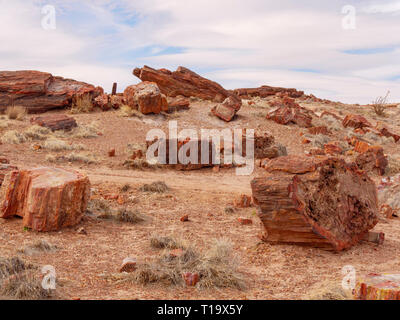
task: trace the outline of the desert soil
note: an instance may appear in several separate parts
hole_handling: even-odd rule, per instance
[[[99,162],[95,164],[70,163],[66,162],[50,163],[45,159],[47,154],[62,155],[70,151],[50,152],[44,149],[34,150],[31,142],[19,144],[0,144],[0,153],[20,168],[40,166],[56,166],[81,170],[89,176],[92,186],[92,198],[96,199],[115,194],[121,195],[124,202],[122,206],[138,210],[147,217],[145,223],[129,224],[97,219],[89,214],[79,226],[50,233],[38,233],[24,230],[20,219],[0,220],[0,257],[19,256],[25,260],[40,265],[51,265],[55,267],[58,281],[57,298],[70,299],[301,299],[311,291],[322,286],[329,280],[340,286],[342,279],[341,269],[346,265],[354,265],[358,276],[366,273],[395,271],[400,269],[400,220],[382,218],[375,230],[384,232],[386,236],[385,243],[380,246],[369,243],[362,243],[345,252],[334,253],[316,249],[282,245],[273,246],[261,242],[257,236],[263,229],[253,207],[226,213],[224,209],[228,206],[232,206],[233,200],[242,194],[251,194],[250,181],[254,177],[262,174],[262,169],[257,167],[251,176],[237,176],[234,169],[223,168],[218,172],[208,169],[185,172],[168,169],[152,169],[134,170],[123,167],[123,162],[128,158],[126,151],[128,143],[143,144],[148,130],[159,127],[167,132],[169,119],[161,115],[144,116],[143,119],[120,117],[116,111],[72,115],[81,126],[95,122],[102,134],[90,139],[76,138],[67,141],[84,144],[86,152],[93,154]],[[135,257],[140,263],[158,256],[160,252],[150,247],[149,240],[152,234],[183,237],[200,250],[205,250],[213,239],[225,238],[231,241],[241,261],[239,270],[245,277],[247,286],[246,290],[228,289],[200,289],[153,284],[145,287],[130,283],[118,283],[111,280],[106,276],[117,272],[124,257]],[[286,146],[289,154],[302,154],[311,147],[303,144],[301,134],[307,131],[295,125],[285,126],[266,120],[264,116],[268,110],[267,101],[258,99],[255,106],[244,105],[234,121],[226,123],[208,114],[212,104],[202,101],[193,102],[190,110],[177,113],[172,119],[178,121],[178,129],[189,128],[251,128],[269,132],[275,136],[276,141]],[[388,124],[396,133],[400,132],[396,122],[397,110],[391,110],[391,116],[379,119],[366,107],[335,104],[302,103],[319,114],[324,110],[330,110],[342,116],[351,113],[364,114],[373,124],[378,120]],[[40,238],[60,248],[54,252],[39,253],[30,256],[19,253],[17,249],[36,242]],[[171,190],[162,194],[144,193],[138,190],[143,184],[161,180],[166,182]],[[1,128],[1,135],[8,130],[24,131],[31,126],[27,115],[24,121],[8,120],[8,128]],[[392,143],[384,146],[385,152],[396,158],[400,153],[399,145]],[[244,226],[236,221],[240,217],[252,219],[253,224]],[[179,217],[189,214],[190,222],[182,223]],[[107,153],[114,147],[116,151],[116,157],[110,158]],[[88,235],[77,234],[77,227],[83,227]],[[128,183],[132,188],[123,193],[120,188]],[[110,205],[116,207],[121,206],[116,200],[109,200]],[[370,173],[377,184],[381,178]]]

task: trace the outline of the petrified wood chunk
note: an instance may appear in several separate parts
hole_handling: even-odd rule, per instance
[[[1,162],[0,167],[0,187],[2,184],[6,174],[12,171],[14,171],[18,169],[17,167],[13,166],[6,162]]]
[[[218,117],[223,120],[227,122],[231,121],[235,117],[236,113],[241,109],[242,103],[240,99],[238,97],[234,96],[230,96],[224,100],[224,102],[212,108],[211,112]]]
[[[355,165],[349,165],[343,160],[334,157],[318,156],[311,157],[301,156],[287,156],[270,160],[265,166],[267,175],[254,179],[251,183],[254,202],[259,206],[258,214],[263,223],[266,230],[264,240],[271,243],[307,245],[340,251],[349,248],[364,239],[369,230],[373,228],[378,222],[378,207],[377,192],[374,182],[364,173],[355,169]]]
[[[77,126],[76,120],[74,118],[61,114],[55,114],[51,115],[48,115],[33,117],[30,120],[31,123],[34,124],[44,127],[45,127],[53,131],[61,130],[65,130],[68,131]]]
[[[244,88],[236,89],[232,92],[236,95],[242,99],[250,99],[253,97],[257,97],[266,98],[266,97],[275,95],[279,93],[285,94],[291,98],[298,98],[303,96],[305,92],[301,91],[297,91],[296,89],[288,88],[273,87],[265,85],[257,88]]]
[[[367,119],[364,117],[360,115],[358,115],[350,114],[345,117],[342,123],[345,128],[350,127],[357,129],[358,128],[372,127],[371,123],[369,123]]]
[[[312,123],[312,113],[295,102],[295,100],[287,97],[276,101],[271,105],[277,108],[267,114],[266,117],[268,120],[272,120],[279,124],[285,125],[292,124],[296,124],[302,127],[311,127]]]
[[[376,171],[380,175],[384,175],[388,165],[388,161],[386,156],[384,155],[383,148],[379,146],[370,146],[365,152],[360,154],[356,159],[356,163],[360,169],[369,172]]]
[[[17,171],[13,171],[7,174],[0,189],[0,218],[8,218],[16,215],[23,218],[23,225],[36,231],[55,231],[65,227],[73,226],[79,223],[86,209],[90,194],[90,184],[89,180],[86,176],[74,171],[68,171],[57,168],[40,167],[35,169]]]
[[[149,81],[157,83],[158,86],[163,94],[170,97],[175,97],[180,95],[188,98],[192,96],[207,100],[212,100],[216,102],[222,102],[229,96],[229,92],[217,83],[202,77],[194,72],[184,67],[180,67],[174,72],[164,69],[157,70],[146,66],[142,68],[136,68],[132,73],[143,81]]]
[[[381,274],[375,273],[371,273],[366,276],[358,281],[356,287],[354,291],[355,292],[354,297],[360,300],[400,300],[400,274],[393,274],[387,273]]]

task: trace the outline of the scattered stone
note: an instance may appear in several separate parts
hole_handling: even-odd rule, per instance
[[[216,116],[227,122],[228,122],[232,121],[236,114],[240,109],[242,105],[242,103],[240,99],[234,96],[229,96],[229,97],[225,99],[223,103],[216,106],[212,108],[211,112]]]
[[[343,150],[341,147],[339,142],[331,142],[329,143],[324,145],[324,150],[325,154],[330,155],[338,155],[343,154]]]
[[[187,286],[194,286],[198,283],[200,278],[198,273],[195,273],[187,272],[182,274],[183,278]]]
[[[165,95],[162,94],[159,88],[156,83],[152,82],[145,81],[136,85],[132,85],[126,88],[124,92],[124,98],[128,106],[136,110],[138,110],[143,114],[149,114],[151,113],[158,114],[163,111],[166,112],[168,111],[168,103]]]
[[[55,168],[42,167],[34,169],[15,171],[7,174],[0,189],[0,218],[9,218],[15,216],[19,216],[23,218],[23,226],[36,231],[57,231],[63,228],[77,225],[81,220],[86,210],[90,194],[90,183],[88,177],[78,172]]]
[[[54,114],[50,115],[46,115],[33,117],[30,120],[31,124],[39,125],[39,126],[47,128],[53,131],[61,130],[68,131],[78,126],[76,120],[73,118],[66,115],[60,114]]]
[[[377,171],[378,174],[383,175],[385,174],[386,169],[388,165],[388,161],[386,156],[384,155],[383,148],[379,146],[370,146],[365,152],[361,154],[357,157],[355,162],[360,169],[369,172],[373,171]]]
[[[239,198],[234,201],[234,203],[235,207],[240,208],[246,208],[251,207],[251,196],[249,196],[242,194]]]
[[[279,124],[286,125],[291,124],[296,124],[302,127],[312,127],[312,119],[311,112],[297,104],[294,99],[285,97],[276,101],[271,105],[277,108],[270,112],[269,112],[266,117],[268,120],[272,120]]]
[[[380,214],[384,217],[388,219],[391,219],[395,217],[398,217],[397,213],[398,211],[398,209],[394,210],[391,206],[387,204],[383,204],[380,209]]]
[[[100,95],[94,99],[94,106],[99,108],[104,111],[107,111],[111,109],[112,107],[109,95],[105,94],[101,94],[103,95]]]
[[[250,219],[242,218],[238,218],[238,222],[242,225],[250,225],[254,222]]]
[[[137,267],[137,263],[135,259],[131,257],[128,257],[123,260],[122,265],[119,270],[120,273],[124,272],[131,273],[135,271],[136,271]]]
[[[110,149],[112,150],[108,151],[108,156],[111,157],[115,157],[116,153],[115,149]]]
[[[356,128],[354,129],[360,128],[362,129],[366,127],[372,127],[371,123],[369,123],[367,119],[364,117],[360,115],[358,115],[350,114],[345,117],[342,123],[345,128],[349,127]]]
[[[318,127],[314,127],[308,128],[308,133],[313,135],[324,134],[322,135],[327,135],[331,134],[331,133],[326,126],[320,126]]]
[[[180,220],[182,222],[188,222],[189,220],[189,215],[185,215],[181,217]]]
[[[77,233],[83,235],[87,235],[87,232],[85,228],[81,227],[77,229]]]

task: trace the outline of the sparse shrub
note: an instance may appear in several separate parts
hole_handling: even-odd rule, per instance
[[[374,100],[372,104],[375,114],[379,116],[384,116],[387,105],[387,100],[390,93],[390,91],[389,90],[385,96],[383,96],[379,97]]]
[[[94,110],[94,106],[92,102],[92,98],[91,94],[85,94],[81,95],[75,95],[73,99],[72,106],[70,110],[71,114],[84,113],[89,113],[93,111]]]
[[[25,130],[24,134],[26,138],[33,141],[46,140],[51,133],[51,131],[47,128],[38,125],[34,125]]]
[[[121,188],[121,192],[125,192],[124,193],[130,190],[131,188],[132,187],[128,184],[124,184]]]
[[[70,144],[62,140],[56,139],[58,138],[51,138],[46,140],[43,146],[44,148],[49,150],[51,151],[55,151],[74,150],[83,150],[84,146],[81,144]]]
[[[27,114],[27,110],[25,107],[21,106],[9,106],[6,110],[5,114],[7,115],[8,119],[13,120],[23,120],[26,114]]]
[[[386,171],[386,175],[388,176],[392,176],[396,175],[400,173],[400,160],[389,155],[388,156],[388,165]]]
[[[22,271],[23,271],[34,268],[31,264],[26,263],[18,257],[14,257],[10,258],[0,258],[0,280],[1,280],[11,275],[14,275]]]
[[[121,222],[124,222],[134,224],[139,223],[145,221],[145,219],[143,215],[138,212],[140,211],[135,210],[135,211],[124,209],[119,209],[116,215],[116,219]]]
[[[145,159],[143,159],[139,158],[141,159],[130,160],[126,160],[123,164],[123,166],[129,169],[131,169],[142,170],[146,168],[151,169],[158,169],[162,167],[163,166],[157,163],[150,163]]]
[[[173,249],[184,248],[184,244],[183,244],[182,240],[179,240],[173,237],[165,236],[160,236],[156,234],[153,234],[150,239],[150,244],[152,248],[159,249]]]
[[[94,158],[94,156],[93,155],[81,153],[71,153],[67,155],[53,156],[55,155],[47,155],[46,157],[46,161],[51,162],[79,162],[87,164],[94,164],[99,162]]]
[[[140,191],[144,192],[159,193],[164,193],[169,190],[169,188],[164,181],[157,181],[150,184],[146,184],[141,187],[140,190]]]
[[[184,247],[181,255],[173,256],[166,252],[153,261],[141,264],[139,264],[136,271],[132,273],[119,275],[115,277],[117,281],[127,282],[125,281],[146,285],[153,283],[159,283],[170,286],[173,285],[184,285],[183,273],[188,272],[199,273],[200,279],[197,285],[200,288],[228,288],[245,289],[245,282],[238,270],[239,259],[233,252],[232,246],[230,242],[226,240],[215,240],[213,244],[208,251],[203,254],[193,247]],[[159,246],[160,249],[170,248],[165,246]],[[170,246],[169,242],[167,241],[168,246]]]
[[[51,244],[44,240],[39,240],[34,243],[26,246],[25,247],[18,250],[18,251],[27,255],[31,255],[36,253],[45,252],[49,252],[57,250],[57,248],[56,246]]]
[[[102,199],[94,199],[89,201],[87,211],[93,214],[97,214],[99,219],[100,218],[106,219],[112,215],[112,210],[108,202]]]
[[[14,144],[21,144],[26,142],[27,140],[24,134],[20,133],[15,130],[12,130],[5,132],[1,139],[2,144],[3,143]]]
[[[322,284],[319,284],[317,288],[312,290],[304,296],[303,300],[353,300],[351,292],[344,290],[340,284],[333,282],[326,282]]]
[[[65,131],[61,130],[54,133],[56,137],[63,138],[79,138],[77,139],[84,138],[86,139],[91,138],[95,138],[99,136],[100,131],[96,122],[94,121],[87,125],[79,125],[78,127],[71,129],[73,130]]]

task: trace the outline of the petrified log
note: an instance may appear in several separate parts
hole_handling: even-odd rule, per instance
[[[191,140],[188,138],[184,140],[170,139],[156,139],[153,141],[147,141],[147,148],[154,145],[155,149],[154,156],[157,157],[160,164],[169,165],[178,170],[186,171],[189,170],[197,170],[206,167],[212,167],[215,163],[215,157],[219,154],[212,140]],[[181,163],[179,156],[180,154],[184,155],[188,162],[189,163]],[[193,155],[194,161],[191,161],[192,157],[191,152],[195,150],[197,147],[197,154]],[[201,158],[205,153],[206,147],[209,153],[207,157]],[[165,150],[165,158],[159,151]]]
[[[354,297],[359,300],[400,300],[400,274],[380,273],[371,273],[357,281],[356,287],[354,291]]]
[[[7,174],[12,171],[14,171],[18,169],[16,166],[13,166],[8,163],[4,162],[1,162],[0,167],[0,186],[1,186],[6,175]]]
[[[224,100],[224,102],[212,108],[211,112],[218,117],[227,122],[232,121],[236,114],[240,109],[242,105],[242,104],[241,100],[237,97],[233,96],[230,96]]]
[[[161,93],[159,88],[156,83],[146,81],[141,83],[127,87],[124,92],[124,98],[127,104],[128,105],[144,114],[154,113],[157,114],[163,111],[168,111],[168,103],[165,95]]]
[[[23,218],[23,225],[36,231],[57,231],[64,227],[74,226],[80,222],[86,210],[90,194],[90,184],[89,180],[86,176],[74,171],[68,171],[57,168],[40,167],[35,169],[17,171],[13,171],[7,174],[0,189],[0,218],[8,218],[14,216],[19,216]]]
[[[157,70],[146,66],[142,68],[136,68],[132,73],[143,81],[149,81],[157,83],[158,86],[163,94],[170,97],[175,97],[180,95],[188,98],[192,96],[207,100],[212,100],[218,102],[222,102],[231,94],[217,83],[202,77],[201,76],[186,68],[180,67],[174,72],[164,69]]]
[[[286,95],[291,98],[299,98],[303,96],[305,92],[290,88],[284,88],[268,86],[265,85],[257,88],[242,88],[233,90],[233,93],[242,99],[250,99],[254,97],[259,97],[264,98],[275,95],[279,93]]]
[[[111,109],[112,105],[111,106],[110,96],[106,94],[102,94],[100,95],[94,99],[93,103],[95,107],[97,107],[104,111],[107,111]]]
[[[168,113],[172,113],[177,111],[188,110],[189,108],[190,102],[189,98],[187,98],[182,96],[179,96],[175,97],[167,97],[168,107]]]
[[[20,105],[26,107],[29,113],[40,113],[59,108],[71,107],[72,97],[87,94],[94,98],[103,92],[102,88],[91,85],[86,83],[60,77],[51,76],[51,74],[37,71],[0,71],[0,110],[4,110],[11,105]]]
[[[77,124],[75,119],[66,115],[60,114],[52,114],[54,115],[49,115],[32,117],[30,120],[31,123],[34,124],[44,127],[45,127],[53,131],[62,130],[66,130],[66,131],[70,130],[75,127],[77,127]]]
[[[239,149],[241,148],[234,146],[234,150],[240,154],[241,156],[246,157],[247,143],[250,143],[254,145],[254,159],[271,159],[276,158],[280,156],[287,155],[287,152],[285,147],[276,143],[274,136],[266,132],[262,133],[255,133],[252,139],[245,131],[242,136],[242,149],[240,153]]]
[[[350,165],[338,158],[323,156],[308,157],[304,156],[287,156],[270,160],[265,167],[267,172],[265,176],[254,179],[251,183],[254,201],[259,206],[258,214],[265,227],[266,233],[262,240],[272,243],[305,245],[339,251],[349,248],[364,239],[369,230],[373,228],[378,222],[378,208],[377,191],[374,183],[364,172],[356,170],[355,165]]]

